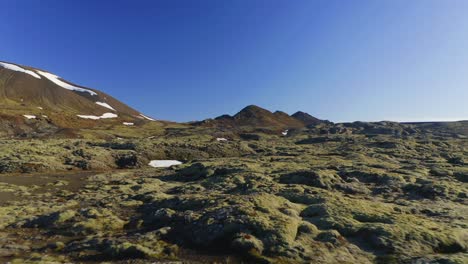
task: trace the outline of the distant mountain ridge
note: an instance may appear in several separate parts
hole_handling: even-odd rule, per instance
[[[239,112],[232,116],[226,114],[212,119],[208,119],[200,122],[196,122],[195,125],[199,125],[213,127],[213,126],[239,128],[254,128],[276,130],[302,128],[311,125],[319,124],[323,122],[329,122],[327,121],[321,120],[306,113],[302,112],[298,112],[292,115],[279,111],[272,112],[270,111],[255,105],[250,105],[239,111]]]
[[[163,131],[163,126],[172,122],[156,121],[151,118],[128,106],[124,103],[101,91],[72,83],[48,71],[28,66],[7,62],[0,61],[0,137],[47,137],[51,136],[78,137],[92,133],[98,137],[121,137],[117,130],[128,131],[128,126],[137,126],[145,131],[142,127],[148,125],[154,131]],[[385,134],[391,134],[397,136],[404,136],[420,133],[428,135],[449,136],[459,138],[468,138],[468,121],[452,122],[417,122],[409,123],[387,122],[369,122],[335,123],[317,118],[305,112],[299,111],[291,115],[281,111],[273,112],[255,105],[249,105],[244,108],[234,115],[222,115],[215,118],[187,124],[191,126],[213,129],[207,133],[230,132],[240,134],[246,132],[262,132],[274,134],[291,136],[299,130],[305,129],[310,132],[323,135],[338,134],[364,134],[368,135]],[[297,130],[288,134],[287,130]],[[136,130],[132,130],[130,134],[134,135]]]
[[[291,115],[291,116],[299,120],[307,126],[314,125],[316,125],[324,122],[324,120],[321,120],[307,113],[300,111],[299,111]]]

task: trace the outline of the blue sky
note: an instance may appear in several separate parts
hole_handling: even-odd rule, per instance
[[[381,120],[411,121],[468,119],[468,0],[385,0],[379,1],[281,0],[179,0],[153,1],[131,0],[98,1],[26,0],[20,1],[2,0],[0,31],[1,40],[0,60],[43,68],[78,84],[102,90],[143,112],[159,119],[179,121],[199,120],[227,113],[232,115],[248,104],[255,104],[271,110],[281,110],[291,113],[300,110],[330,121]]]

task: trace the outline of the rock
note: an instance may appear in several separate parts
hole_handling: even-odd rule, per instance
[[[68,157],[65,157],[65,161],[64,164],[66,165],[70,165],[79,168],[83,170],[89,170],[91,169],[91,165],[90,161],[85,159],[77,160],[72,159]]]
[[[346,243],[346,239],[336,230],[328,230],[330,231],[325,231],[318,234],[316,238],[316,240],[330,243],[336,246]]]
[[[453,156],[455,157],[451,157],[447,159],[447,162],[452,164],[459,165],[465,165],[467,163],[463,157],[461,156]]]
[[[314,144],[330,142],[335,142],[340,141],[340,138],[334,137],[309,137],[311,138],[304,139],[296,142],[296,144],[300,145],[309,144]]]
[[[231,248],[236,251],[242,254],[256,254],[261,255],[264,249],[263,242],[258,239],[252,235],[251,234],[243,233],[240,233],[236,234],[231,244]]]
[[[261,139],[261,136],[257,134],[253,134],[243,133],[239,135],[241,139],[246,140],[252,140],[257,141]]]
[[[173,210],[168,208],[160,208],[152,214],[149,214],[145,216],[144,221],[145,225],[151,225],[152,223],[156,223],[159,225],[161,225],[165,223],[169,223],[176,214],[177,213]]]
[[[331,171],[325,171],[319,170],[317,171],[301,171],[285,174],[280,177],[280,182],[290,184],[302,184],[322,188],[326,189],[330,189],[336,184],[342,181],[341,178]]]
[[[115,158],[115,162],[118,168],[121,169],[135,168],[139,166],[138,159],[137,155],[134,153],[129,153],[125,154],[121,154],[119,155]]]
[[[50,244],[49,243],[49,247],[57,251],[59,251],[63,250],[66,246],[63,242],[58,241]]]
[[[468,183],[468,171],[466,172],[456,172],[454,175],[456,179],[464,183]]]
[[[0,257],[12,257],[16,255],[17,255],[18,252],[14,250],[10,249],[0,248]]]
[[[64,210],[66,211],[61,211],[52,213],[50,214],[37,217],[29,221],[24,224],[24,227],[57,227],[75,217],[76,213],[76,211],[72,210]]]
[[[112,258],[121,259],[126,259],[145,258],[158,257],[158,253],[148,248],[141,245],[135,244],[128,242],[121,243],[110,243],[104,250],[104,254]]]
[[[101,147],[108,148],[115,150],[136,150],[137,146],[135,143],[131,142],[107,142],[103,143],[92,143],[92,145]]]
[[[312,236],[313,237],[314,237],[321,232],[319,230],[314,224],[307,222],[302,222],[298,228],[298,235],[303,234],[307,234]]]
[[[176,175],[177,179],[184,181],[194,181],[202,179],[210,176],[214,174],[214,170],[208,167],[201,163],[194,163],[187,167],[178,170]]]
[[[405,192],[406,192],[410,195],[417,195],[421,197],[431,199],[435,199],[436,197],[445,198],[449,196],[449,189],[445,185],[434,183],[430,182],[432,183],[412,184],[408,184],[403,188]]]
[[[312,205],[306,208],[302,211],[300,215],[303,217],[310,217],[323,216],[327,214],[327,209],[325,205],[323,204],[319,204],[315,205]]]
[[[92,234],[98,232],[114,232],[121,229],[125,226],[126,222],[122,220],[113,214],[110,210],[106,209],[84,209],[79,212],[85,218],[80,221],[76,221],[73,225],[71,231],[78,234]]]
[[[438,167],[434,167],[430,169],[430,174],[437,176],[453,176],[453,171],[446,169]]]
[[[10,244],[1,245],[0,243],[0,257],[11,257],[21,255],[23,255],[31,251],[31,250],[30,246],[26,245],[24,245],[9,243]]]

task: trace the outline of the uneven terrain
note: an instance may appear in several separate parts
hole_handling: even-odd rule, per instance
[[[108,139],[85,138],[11,139],[0,141],[0,262],[25,263],[95,263],[99,262],[132,263],[164,262],[179,263],[468,263],[468,143],[465,123],[430,124],[366,123],[358,122],[346,124],[326,123],[290,130],[284,135],[277,131],[254,130],[242,131],[215,128],[205,124],[162,126],[137,133],[121,130],[118,135],[107,133]],[[182,165],[165,168],[150,168],[149,160],[175,159],[182,161]]]

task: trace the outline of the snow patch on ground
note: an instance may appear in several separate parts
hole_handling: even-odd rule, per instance
[[[46,72],[41,71],[37,70],[37,72],[41,75],[45,77],[57,85],[69,90],[81,92],[86,92],[92,95],[98,95],[94,91],[87,89],[75,86],[65,82],[59,79],[59,76]]]
[[[129,126],[133,126],[135,124],[131,122],[123,122],[123,125]]]
[[[12,64],[1,62],[0,61],[0,66],[6,69],[8,69],[14,71],[22,72],[30,75],[38,79],[41,79],[41,77],[36,73],[32,71],[24,69],[19,66]]]
[[[288,135],[288,131],[290,130],[286,130],[282,132],[282,134],[283,136],[287,136]]]
[[[222,142],[229,141],[225,138],[217,138],[215,139],[219,142]]]
[[[148,120],[152,121],[156,121],[156,120],[144,115],[140,113],[140,116]]]
[[[101,106],[105,107],[114,111],[116,111],[113,107],[108,104],[104,102],[94,102],[97,104]]]
[[[115,118],[119,116],[113,113],[104,113],[104,114],[100,116],[88,115],[76,115],[79,117],[85,119],[89,119],[96,120],[100,119]]]
[[[43,110],[43,107],[37,107],[38,109]]]
[[[36,116],[34,115],[23,115],[25,118],[30,119],[36,119]]]
[[[158,168],[163,167],[170,167],[175,165],[179,165],[183,163],[182,162],[175,160],[151,160],[149,164],[148,165],[152,167]]]

